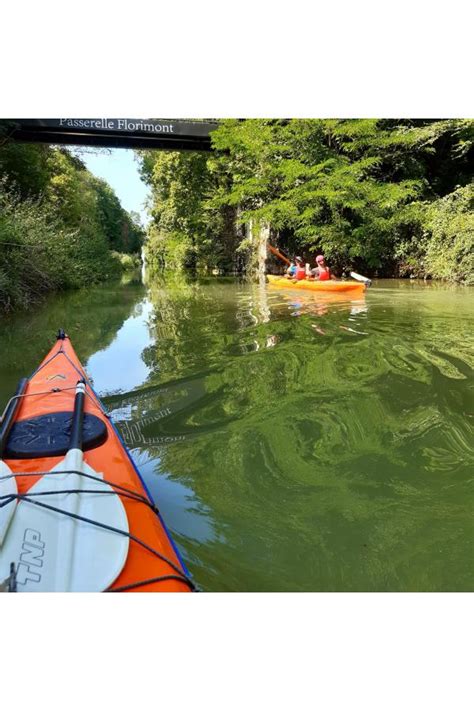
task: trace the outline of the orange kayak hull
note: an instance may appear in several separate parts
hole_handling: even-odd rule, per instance
[[[321,281],[301,280],[299,281],[274,275],[267,275],[269,285],[273,287],[296,290],[306,290],[320,292],[347,293],[356,294],[363,294],[366,288],[364,284],[354,281],[343,282],[333,281]]]
[[[84,412],[97,416],[107,427],[107,438],[102,444],[84,452],[84,460],[95,470],[102,473],[109,484],[123,487],[154,505],[142,479],[118,433],[93,389],[71,344],[67,337],[58,340],[30,379],[15,418],[15,423],[55,412],[73,411],[76,382],[82,377],[86,380],[86,395]],[[185,567],[158,511],[141,501],[122,495],[116,490],[124,505],[127,515],[130,534],[156,552],[151,552],[138,542],[130,539],[127,560],[121,572],[108,590],[112,591],[127,587],[130,591],[187,592],[194,588]],[[24,495],[42,475],[60,462],[64,456],[48,456],[29,459],[8,459],[8,454],[4,460],[16,476],[19,493]]]

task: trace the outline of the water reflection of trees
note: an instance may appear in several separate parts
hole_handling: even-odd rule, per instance
[[[203,547],[188,539],[182,541],[201,583],[212,589],[311,589],[358,590],[447,589],[447,568],[456,573],[456,589],[468,589],[474,581],[463,565],[465,546],[460,530],[470,521],[470,500],[448,491],[454,475],[462,491],[469,471],[469,422],[461,413],[470,411],[468,384],[472,382],[472,356],[459,334],[465,331],[462,316],[448,320],[428,318],[425,308],[411,309],[376,298],[365,304],[263,294],[258,286],[201,287],[196,284],[183,288],[150,290],[155,312],[149,324],[153,342],[144,353],[156,391],[125,413],[120,426],[157,414],[138,428],[147,441],[141,441],[165,473],[190,487],[210,512],[220,537]],[[177,389],[164,393],[158,389],[171,381]],[[130,429],[130,441],[138,443],[136,431]],[[448,557],[444,543],[449,538],[451,552]]]
[[[86,363],[89,357],[99,350],[105,349],[114,339],[118,331],[143,298],[145,291],[141,284],[130,284],[125,290],[117,281],[105,284],[87,289],[51,295],[44,304],[29,312],[17,313],[10,317],[2,319],[0,346],[0,362],[9,364],[9,376],[0,379],[0,398],[5,401],[14,389],[19,378],[33,372],[54,343],[58,328],[63,328],[71,338],[75,349],[82,362]]]

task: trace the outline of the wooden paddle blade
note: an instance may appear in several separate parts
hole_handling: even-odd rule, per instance
[[[13,498],[11,502],[5,504],[6,498],[10,496],[15,497],[17,494],[17,486],[15,477],[12,474],[11,469],[7,466],[5,462],[0,460],[0,546],[2,546],[5,537],[17,504],[16,500]]]
[[[129,530],[127,516],[122,502],[111,486],[102,481],[95,481],[75,473],[67,474],[54,473],[71,467],[70,451],[66,458],[50,473],[43,476],[28,492],[32,500],[60,509],[66,513],[58,513],[38,506],[25,499],[19,502],[0,553],[0,580],[8,575],[12,561],[16,566],[18,591],[33,592],[102,591],[108,588],[120,573],[127,559],[129,543],[128,537],[73,518],[68,512],[126,532]],[[84,462],[80,462],[80,471],[95,476],[100,476]],[[95,493],[58,493],[65,489],[72,490],[88,489]],[[58,492],[53,494],[44,494],[50,491]]]
[[[290,265],[291,261],[278,250],[269,243],[267,243],[267,245],[271,252],[281,259],[283,261],[288,265]]]

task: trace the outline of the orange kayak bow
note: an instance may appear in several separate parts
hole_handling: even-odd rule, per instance
[[[57,537],[66,535],[68,520],[87,528],[87,545],[94,551],[94,530],[107,529],[110,534],[127,538],[123,566],[107,591],[187,592],[196,589],[138,470],[86,375],[67,336],[60,330],[56,343],[36,371],[19,389],[7,408],[0,429],[0,434],[6,435],[2,445],[4,467],[0,473],[10,470],[16,480],[14,502],[17,507],[11,516],[13,523],[22,506],[34,510],[32,493],[28,501],[28,494],[41,479],[62,461],[67,452],[78,381],[86,381],[81,387],[85,393],[83,400],[82,448],[86,471],[94,471],[107,490],[109,503],[116,495],[122,503],[116,502],[125,513],[119,530],[115,532],[101,520],[86,521],[76,514],[69,514],[67,509],[48,513],[54,524],[48,521],[48,534],[51,540],[53,530]],[[1,584],[4,579],[7,562],[10,572],[9,589],[35,591],[35,581],[41,581],[49,546],[58,548],[54,541],[42,540],[40,532],[24,526],[17,546],[8,546],[18,527],[9,522],[0,551]],[[36,506],[48,505],[52,498],[45,495],[35,495]],[[15,553],[13,561],[1,561],[2,552],[5,547]],[[76,578],[80,578],[81,563],[76,549]],[[78,491],[59,492],[69,501]],[[89,477],[83,487],[89,491],[95,480]]]

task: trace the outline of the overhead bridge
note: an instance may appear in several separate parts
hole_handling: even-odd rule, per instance
[[[218,126],[218,122],[174,119],[113,119],[99,118],[93,119],[62,118],[58,119],[0,119],[0,139],[11,139],[21,141],[54,144],[102,146],[117,148],[145,148],[171,150],[190,150],[207,151],[211,149],[211,134]]]

